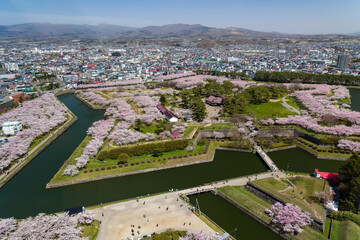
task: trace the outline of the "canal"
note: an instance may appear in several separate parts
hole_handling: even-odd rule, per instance
[[[225,230],[237,239],[242,239],[242,235],[246,240],[259,240],[257,239],[275,240],[282,239],[281,237],[272,231],[249,216],[239,209],[220,197],[214,195],[210,193],[203,193],[205,194],[194,195],[190,197],[190,202],[195,206],[197,198],[201,211],[203,212]],[[235,234],[234,229],[237,229]]]
[[[22,218],[35,215],[41,212],[48,213],[57,212],[73,206],[85,206],[139,196],[154,193],[166,191],[171,188],[180,189],[229,178],[252,174],[267,171],[266,167],[255,154],[225,151],[217,151],[214,162],[129,176],[111,179],[54,189],[46,190],[45,186],[55,174],[64,162],[72,153],[85,137],[87,129],[93,122],[103,118],[104,111],[91,109],[72,95],[59,96],[60,100],[80,119],[74,124],[48,147],[35,158],[17,175],[0,190],[0,217],[11,217]],[[301,151],[291,150],[286,150],[280,152],[270,153],[278,167],[286,169],[287,164],[290,160],[289,170],[313,173],[314,167],[326,171],[336,171],[343,163],[329,160],[318,160]],[[360,101],[360,89],[350,89],[351,93],[356,95],[356,98],[352,97],[353,109],[360,111],[354,105]],[[319,165],[320,161],[323,165]]]

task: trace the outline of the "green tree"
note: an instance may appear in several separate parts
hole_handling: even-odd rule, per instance
[[[240,114],[244,112],[245,108],[248,106],[249,102],[248,98],[245,94],[241,93],[237,93],[239,94],[231,95],[224,99],[224,112],[230,115]]]
[[[185,90],[180,93],[180,94],[182,102],[182,105],[185,107],[189,107],[191,100],[192,96],[190,91],[189,90]]]
[[[136,119],[135,121],[134,128],[136,131],[140,131],[141,127],[142,129],[143,123],[140,119]]]
[[[120,153],[117,159],[118,161],[117,165],[118,164],[122,164],[126,163],[129,157],[127,153]]]
[[[268,102],[271,96],[270,90],[266,87],[264,86],[254,86],[247,88],[245,91],[249,94],[250,98],[250,102],[254,104],[259,104]]]
[[[341,185],[340,202],[340,207],[339,205],[340,210],[349,210],[354,211],[359,208],[360,200],[360,158],[358,155],[354,155],[351,159],[346,162],[341,168],[339,172],[340,176]]]
[[[201,97],[195,97],[191,102],[190,106],[193,112],[193,116],[195,120],[199,121],[199,122],[203,120],[207,115],[205,103],[202,101]]]
[[[160,101],[162,105],[165,105],[166,101],[166,97],[162,94],[161,96],[160,94]]]

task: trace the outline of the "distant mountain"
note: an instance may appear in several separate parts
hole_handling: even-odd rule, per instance
[[[285,34],[285,33],[255,31],[242,28],[233,27],[225,28],[219,28],[209,27],[198,24],[172,24],[160,26],[149,26],[141,28],[104,24],[96,25],[57,24],[42,23],[24,23],[26,24],[8,25],[0,26],[0,40],[24,40],[77,39],[154,39],[189,38],[208,38],[217,39],[222,38],[245,39],[252,39],[298,37],[306,35]],[[319,36],[327,36],[325,35],[316,35]]]
[[[21,24],[5,26],[0,26],[0,39],[30,39],[53,38],[61,38],[69,39],[80,38],[88,38],[117,37],[122,34],[127,32],[131,32],[137,29],[136,28],[123,26],[111,25],[106,24],[94,25],[86,25],[64,24],[36,23],[24,23],[26,24]]]

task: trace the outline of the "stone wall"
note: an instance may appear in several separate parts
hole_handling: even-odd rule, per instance
[[[283,204],[284,206],[286,203],[286,202],[270,193],[261,188],[250,182],[248,182],[246,186],[245,184],[245,189],[246,189],[254,194],[259,197],[263,199],[273,205],[274,204],[277,202],[279,202]],[[325,225],[325,221],[323,221],[313,218],[313,221],[310,227],[323,233],[324,231]]]
[[[294,129],[289,129],[275,128],[272,128],[268,129],[259,129],[258,131],[257,138],[268,138],[273,137],[276,135],[280,137],[295,137]]]

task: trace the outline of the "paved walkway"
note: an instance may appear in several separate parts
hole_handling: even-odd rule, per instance
[[[286,99],[287,96],[284,96],[282,99],[282,105],[288,109],[289,110],[298,114],[299,115],[301,115],[300,111],[287,103],[285,99]]]
[[[254,145],[256,151],[268,166],[272,171],[276,171],[276,172],[280,170],[278,168],[272,160],[265,152],[260,146]]]
[[[203,186],[194,187],[187,189],[186,189],[179,191],[180,196],[181,195],[190,195],[196,193],[206,192],[226,186],[242,186],[246,185],[249,181],[252,181],[264,179],[273,177],[278,178],[286,177],[285,173],[279,172],[274,173],[272,172],[264,172],[266,173],[261,173],[248,176],[241,177],[228,180],[224,181],[220,181],[209,185]]]
[[[135,239],[154,233],[160,233],[171,229],[176,230],[188,230],[208,232],[214,232],[213,230],[188,209],[188,205],[183,202],[178,196],[177,192],[169,193],[141,199],[139,201],[133,200],[126,202],[119,203],[92,210],[96,214],[95,219],[102,221],[97,240],[115,240],[125,239],[133,237]]]

